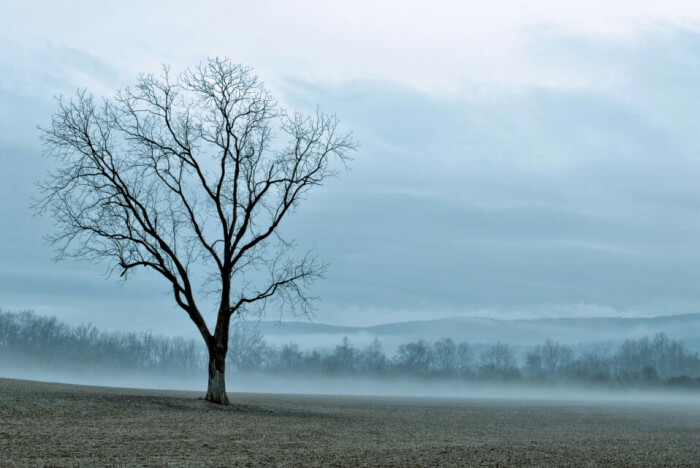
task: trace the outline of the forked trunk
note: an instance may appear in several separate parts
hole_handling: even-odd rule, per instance
[[[225,385],[225,351],[219,347],[214,347],[210,350],[208,388],[206,396],[206,400],[216,404],[228,405],[229,401],[227,397]]]

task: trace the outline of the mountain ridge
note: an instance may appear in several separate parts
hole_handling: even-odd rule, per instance
[[[246,327],[258,329],[268,340],[280,342],[297,337],[302,341],[318,336],[328,343],[338,342],[341,336],[360,338],[364,341],[376,337],[396,343],[419,339],[433,340],[449,336],[457,341],[467,341],[475,343],[493,343],[499,341],[514,345],[529,345],[540,343],[549,338],[568,344],[603,342],[618,342],[663,332],[673,339],[700,343],[700,312],[651,317],[561,317],[505,319],[467,316],[397,322],[366,326],[335,325],[297,320],[291,321],[270,321],[248,322]]]
[[[308,326],[342,331],[379,329],[385,327],[452,322],[453,321],[479,321],[495,323],[560,323],[565,322],[576,323],[602,321],[631,322],[649,322],[695,320],[700,320],[700,313],[687,313],[683,314],[665,315],[647,317],[596,316],[592,317],[559,317],[506,319],[474,316],[441,317],[436,319],[414,320],[390,322],[367,326],[337,325],[319,322],[299,320],[282,321],[272,320],[249,321],[248,324],[257,324],[280,327],[293,326]]]

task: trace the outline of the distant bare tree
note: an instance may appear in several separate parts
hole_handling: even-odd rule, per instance
[[[379,339],[376,336],[371,343],[361,352],[361,362],[362,370],[371,373],[378,373],[386,370],[388,362],[381,343]]]
[[[526,355],[526,367],[529,373],[534,376],[539,376],[546,375],[551,377],[558,373],[562,372],[571,362],[573,358],[573,350],[569,347],[558,343],[548,338],[543,345],[538,345]]]
[[[291,373],[297,372],[303,367],[304,356],[298,345],[295,343],[289,343],[284,345],[277,351],[274,365],[276,370],[279,371]]]
[[[561,371],[569,365],[572,360],[573,354],[573,350],[568,346],[562,345],[550,339],[549,338],[541,348],[543,364],[545,370],[550,376]]]
[[[446,337],[448,338],[443,338],[437,341],[433,344],[433,358],[435,370],[440,373],[449,375],[453,373],[458,361],[458,351],[457,346],[452,338]]]
[[[612,370],[612,365],[609,350],[602,348],[597,347],[584,352],[573,364],[572,375],[579,379],[601,381],[609,380]]]
[[[262,334],[257,328],[247,328],[241,321],[234,328],[233,334],[230,338],[231,344],[229,348],[229,355],[233,362],[233,367],[239,371],[252,371],[264,365],[266,344]]]
[[[499,377],[503,378],[516,376],[517,372],[517,361],[513,352],[510,346],[499,342],[488,348],[481,356],[481,365],[480,370],[484,376],[491,377]]]
[[[349,338],[345,335],[340,345],[336,346],[333,352],[329,357],[329,370],[333,372],[348,373],[355,371],[356,362],[358,355],[358,351],[350,342]]]
[[[433,357],[430,344],[424,340],[420,340],[416,342],[412,342],[400,345],[394,358],[396,364],[399,369],[410,372],[421,373],[426,373],[430,368]]]
[[[468,375],[472,373],[474,369],[475,365],[474,359],[474,355],[470,346],[468,342],[460,342],[457,346],[457,367],[461,375]]]
[[[339,132],[337,118],[317,112],[312,117],[283,111],[251,70],[228,60],[212,59],[173,78],[165,66],[162,76],[141,75],[135,87],[122,90],[114,98],[97,101],[83,90],[67,103],[61,99],[51,125],[43,130],[43,141],[48,154],[57,160],[57,168],[42,185],[44,195],[37,203],[38,209],[52,213],[61,229],[50,238],[58,250],[58,257],[72,256],[94,261],[108,261],[109,269],[126,278],[134,268],[146,268],[158,273],[168,282],[177,305],[185,311],[198,328],[209,350],[209,376],[206,400],[226,405],[225,363],[229,342],[229,328],[232,318],[276,298],[307,312],[312,304],[305,287],[325,270],[310,254],[295,260],[290,254],[294,245],[278,236],[280,223],[304,198],[308,191],[336,173],[332,161],[346,162],[356,145],[350,134]],[[200,309],[201,295],[215,293],[218,304],[214,329],[210,331]],[[209,274],[201,285],[193,270]]]

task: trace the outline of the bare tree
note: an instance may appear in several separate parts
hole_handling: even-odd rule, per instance
[[[234,328],[233,334],[230,338],[231,344],[229,348],[229,354],[233,362],[233,367],[239,371],[252,371],[263,366],[265,358],[265,354],[266,344],[262,334],[258,329],[245,327],[244,322],[238,322]]]
[[[388,363],[381,342],[376,336],[371,343],[361,352],[361,367],[363,371],[371,373],[379,373],[385,371]]]
[[[564,371],[570,364],[573,358],[573,350],[569,347],[558,343],[551,339],[547,339],[543,345],[538,345],[526,355],[526,367],[529,373],[534,376],[553,376]]]
[[[61,229],[49,238],[58,250],[58,257],[72,256],[95,261],[108,261],[109,272],[117,272],[126,279],[135,268],[151,269],[167,280],[177,305],[185,311],[198,328],[209,350],[209,376],[206,400],[226,405],[225,368],[231,318],[258,309],[274,297],[307,313],[312,305],[306,290],[310,281],[322,275],[325,267],[308,254],[296,260],[290,253],[295,245],[279,237],[279,225],[311,189],[337,173],[332,160],[346,161],[357,145],[349,133],[340,133],[337,118],[318,112],[311,116],[283,111],[250,69],[226,60],[212,59],[173,78],[166,66],[161,76],[141,75],[135,87],[122,90],[114,98],[98,101],[83,90],[68,102],[60,100],[51,125],[42,132],[48,155],[56,159],[59,165],[42,185],[44,195],[36,204],[41,211],[52,213]],[[216,324],[211,332],[200,310],[204,293],[217,297]],[[206,281],[198,281],[196,271],[206,271]]]
[[[355,371],[358,354],[358,350],[351,344],[349,338],[345,336],[340,345],[336,346],[333,352],[329,357],[328,362],[330,371],[341,373],[351,373]]]
[[[398,368],[406,371],[420,373],[425,373],[429,371],[433,357],[432,350],[430,344],[424,340],[420,340],[416,342],[412,342],[400,345],[394,358],[396,364]]]
[[[435,370],[443,374],[448,375],[453,373],[457,364],[458,353],[457,346],[451,338],[447,337],[436,341],[433,345],[433,352],[434,358],[433,358]]]
[[[474,362],[474,354],[468,342],[460,342],[457,346],[457,367],[461,375],[465,376],[471,374],[473,371],[475,363]]]
[[[517,367],[517,362],[514,353],[509,345],[498,342],[490,347],[481,354],[481,363],[480,372],[486,377],[495,377],[506,378],[515,376],[518,372]]]

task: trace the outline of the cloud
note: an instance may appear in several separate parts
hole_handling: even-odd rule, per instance
[[[574,0],[467,2],[450,0],[427,2],[417,0],[380,2],[365,0],[343,3],[315,1],[306,2],[260,1],[255,3],[202,1],[195,6],[183,0],[145,3],[132,1],[108,4],[77,0],[70,7],[38,0],[27,1],[5,6],[0,26],[5,41],[35,45],[60,42],[66,47],[78,49],[113,64],[116,69],[137,72],[156,69],[160,63],[167,62],[177,66],[188,65],[209,55],[228,56],[251,65],[276,81],[281,75],[343,84],[349,79],[390,81],[434,92],[449,92],[460,88],[467,82],[481,85],[566,87],[584,83],[574,69],[543,69],[530,60],[528,44],[543,33],[565,34],[596,39],[615,44],[635,41],[650,30],[661,28],[699,28],[700,10],[692,0],[617,2],[593,0],[584,3]]]
[[[598,21],[604,10],[599,5],[580,17],[562,7],[545,14],[505,15],[499,11],[425,12],[418,3],[396,12],[396,22],[386,25],[387,7],[375,18],[363,18],[359,5],[331,11],[319,5],[315,22],[304,22],[304,8],[269,18],[270,37],[251,34],[255,21],[219,32],[200,11],[180,10],[153,3],[128,24],[128,7],[74,17],[65,9],[31,7],[38,25],[11,26],[0,50],[0,164],[0,306],[35,307],[83,320],[98,309],[110,314],[94,314],[94,322],[109,321],[108,326],[144,326],[177,314],[167,296],[148,299],[159,283],[146,275],[122,288],[97,278],[102,268],[72,263],[54,264],[41,236],[52,228],[50,219],[33,217],[26,205],[50,163],[41,158],[35,126],[48,120],[54,107],[50,95],[85,86],[102,93],[128,83],[136,71],[157,71],[160,61],[189,65],[205,55],[220,53],[254,64],[287,106],[335,111],[363,144],[350,172],[314,193],[283,228],[305,248],[312,248],[331,265],[328,278],[315,286],[323,298],[317,321],[349,322],[348,316],[372,322],[466,314],[583,315],[600,311],[628,315],[664,314],[698,310],[700,221],[698,217],[700,158],[700,93],[700,37],[693,23],[696,12],[684,13],[681,3],[667,3],[668,11],[641,4],[634,18],[659,17],[655,22],[628,20]],[[251,11],[241,9],[242,18],[260,19],[261,11]],[[38,36],[16,51],[12,48],[28,34]],[[415,31],[409,27],[424,13],[427,22]],[[379,37],[386,39],[374,50],[368,44]],[[502,43],[488,42],[506,29]],[[310,47],[321,39],[321,54]],[[436,33],[435,24],[442,24],[447,32]]]
[[[563,310],[561,305],[585,303],[621,311],[668,313],[696,309],[700,224],[696,215],[700,193],[696,181],[700,163],[697,157],[700,95],[686,85],[700,77],[696,51],[700,37],[683,30],[675,35],[654,36],[623,47],[624,57],[616,71],[628,85],[625,90],[554,89],[538,87],[483,96],[441,98],[409,88],[374,83],[337,87],[291,85],[291,102],[300,105],[318,95],[323,108],[333,104],[364,145],[354,170],[311,202],[313,213],[302,212],[294,225],[300,239],[314,239],[323,257],[331,259],[333,280],[319,285],[327,303],[446,311],[457,306],[466,314],[478,310]],[[589,44],[579,37],[574,41],[598,59],[598,66],[609,65],[621,52],[599,41]],[[645,71],[662,61],[667,82]],[[674,115],[681,116],[676,126],[669,124]],[[674,61],[663,53],[674,49]]]

